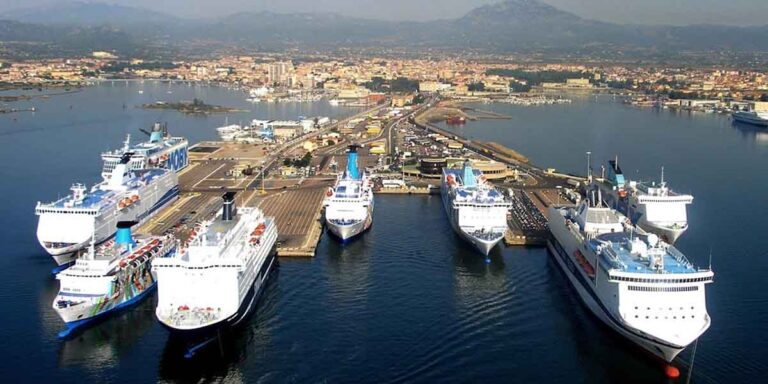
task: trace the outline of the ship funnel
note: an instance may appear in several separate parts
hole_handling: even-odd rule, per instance
[[[222,220],[229,221],[233,220],[236,214],[236,210],[235,206],[234,201],[235,192],[228,192],[223,195],[224,202],[222,209]]]
[[[354,179],[360,179],[360,174],[357,161],[358,157],[357,151],[358,145],[350,145],[348,154],[347,163],[347,174],[349,178]]]
[[[466,160],[463,165],[462,180],[462,185],[466,187],[472,187],[476,185],[476,181],[473,169],[472,169],[470,161]]]
[[[125,152],[119,162],[112,171],[109,181],[108,186],[112,189],[116,190],[120,189],[127,178],[128,178],[130,169],[129,165],[133,152]]]
[[[117,223],[117,230],[115,238],[115,242],[119,245],[124,244],[128,245],[132,247],[136,244],[132,236],[131,227],[138,222],[132,221],[121,221]]]
[[[165,134],[165,124],[157,122],[153,125],[150,135],[150,142],[154,143],[162,141],[163,138]]]

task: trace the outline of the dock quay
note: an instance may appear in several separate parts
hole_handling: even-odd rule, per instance
[[[331,185],[330,181],[313,183],[296,189],[289,189],[259,198],[257,205],[263,209],[266,215],[275,217],[279,232],[277,252],[279,257],[296,256],[310,257],[314,256],[316,246],[322,234],[323,225],[322,210],[322,205],[325,193]]]
[[[513,195],[509,198],[512,204],[512,208],[508,217],[508,223],[509,229],[505,235],[505,244],[510,245],[539,246],[545,245],[548,231],[547,220],[547,206],[537,199],[534,192],[519,189],[513,191]],[[534,195],[533,200],[530,195]]]
[[[303,138],[296,138],[282,144],[203,141],[189,148],[189,165],[179,173],[180,196],[173,204],[153,217],[140,227],[137,232],[159,235],[171,232],[184,241],[188,236],[189,228],[197,222],[213,215],[221,206],[221,195],[229,191],[236,191],[236,206],[257,206],[262,208],[266,215],[275,217],[278,229],[277,254],[282,257],[312,257],[323,232],[323,201],[328,188],[333,185],[338,171],[346,167],[346,147],[353,142],[363,144],[358,157],[360,167],[374,169],[384,163],[383,154],[372,154],[366,140],[386,140],[386,147],[392,152],[394,134],[399,124],[408,125],[407,121],[426,132],[439,133],[462,143],[481,158],[492,159],[522,171],[519,179],[513,182],[501,182],[498,186],[503,190],[513,190],[514,208],[508,218],[509,230],[504,238],[507,245],[543,245],[546,239],[546,221],[547,207],[559,200],[559,191],[554,187],[565,185],[567,178],[549,174],[528,163],[528,159],[511,149],[497,143],[469,140],[441,129],[433,124],[419,124],[407,115],[390,121],[376,137],[360,140],[343,136],[336,144],[318,148],[310,160],[311,173],[284,175],[283,157],[296,157],[295,151],[305,141],[322,133],[316,132]],[[373,191],[377,194],[420,195],[439,194],[439,188],[430,180],[413,179],[404,188],[384,188],[380,184]],[[417,115],[421,109],[411,112]]]
[[[186,239],[191,224],[211,216],[221,207],[221,197],[224,192],[237,191],[236,206],[260,206],[266,215],[275,217],[279,232],[277,247],[278,256],[314,256],[315,247],[322,233],[322,202],[325,192],[332,183],[329,179],[269,179],[263,191],[260,171],[254,171],[250,177],[242,174],[243,165],[258,168],[265,157],[260,156],[260,149],[253,149],[255,145],[212,142],[205,142],[194,147],[205,150],[190,151],[190,165],[179,174],[180,195],[179,199],[139,228],[137,232],[159,235],[171,231],[180,239]]]
[[[344,119],[321,130],[306,134],[281,144],[267,143],[243,143],[220,141],[204,141],[189,147],[189,165],[178,174],[180,192],[179,199],[137,228],[136,233],[159,235],[171,232],[182,241],[188,238],[191,226],[198,221],[211,217],[221,208],[223,193],[232,191],[237,192],[235,206],[254,206],[262,208],[266,215],[275,217],[278,229],[277,256],[297,256],[312,257],[323,231],[322,202],[327,190],[336,178],[320,175],[309,177],[281,177],[279,169],[280,156],[289,152],[303,143],[351,119],[380,110],[384,107],[380,105]],[[313,165],[322,162],[323,157],[313,157]],[[375,157],[370,157],[370,161],[375,161]],[[277,176],[265,178],[273,174]]]

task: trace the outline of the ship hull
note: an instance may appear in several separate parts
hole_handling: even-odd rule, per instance
[[[625,338],[654,356],[670,363],[685,347],[664,342],[640,335],[614,317],[597,296],[597,293],[590,288],[590,282],[577,268],[568,255],[562,252],[574,252],[578,247],[566,243],[565,247],[553,234],[547,242],[547,247],[558,265],[569,281],[571,285],[577,293],[582,303],[598,318],[606,325]]]
[[[367,214],[365,219],[349,225],[342,225],[336,224],[329,220],[326,220],[326,224],[330,233],[343,242],[351,241],[354,238],[368,230],[372,224],[372,208],[369,206]]]
[[[137,221],[140,226],[161,210],[169,205],[179,197],[179,188],[177,184],[172,186],[152,204],[150,208],[142,212],[137,212],[133,209],[127,209],[118,215],[112,214],[112,209],[108,208],[99,216],[94,218],[87,215],[69,214],[70,218],[59,221],[55,219],[47,221],[46,215],[61,215],[48,213],[41,214],[38,223],[37,234],[38,242],[52,257],[58,266],[64,266],[73,262],[78,252],[88,247],[93,239],[96,244],[100,244],[114,236],[117,221]],[[52,241],[52,239],[62,236],[60,231],[72,231],[66,235],[66,241]],[[66,243],[65,247],[50,246],[51,243]]]
[[[631,221],[641,227],[645,231],[656,234],[670,244],[674,244],[677,239],[684,234],[688,227],[687,224],[674,228],[661,225],[656,222],[647,220],[647,215],[645,212],[645,208],[642,203],[634,201],[630,203],[626,198],[622,199],[617,195],[617,192],[604,185],[600,185],[605,201],[612,207],[631,219]],[[686,223],[687,217],[679,218],[680,222]],[[629,209],[630,204],[635,208]]]
[[[687,226],[683,227],[676,228],[672,228],[658,225],[658,224],[644,220],[642,216],[638,224],[642,229],[648,232],[653,233],[659,236],[663,239],[670,244],[674,244],[677,239],[687,230]]]
[[[59,338],[64,339],[87,326],[115,314],[120,311],[131,307],[141,302],[155,290],[157,285],[157,276],[148,268],[139,274],[133,274],[123,277],[127,279],[127,283],[123,284],[119,294],[120,302],[116,297],[110,300],[108,295],[92,296],[92,300],[73,305],[59,306],[60,301],[68,301],[76,294],[69,292],[62,295],[61,291],[54,300],[52,307],[65,323],[67,327],[58,334]],[[174,246],[166,249],[156,257],[166,257],[176,250]],[[92,287],[89,283],[85,282],[78,284],[78,288],[85,288]],[[148,259],[145,265],[149,265],[152,259]],[[64,277],[68,280],[73,277]],[[62,280],[62,289],[65,284]]]
[[[768,120],[759,118],[752,114],[741,112],[736,112],[731,115],[735,121],[740,123],[744,123],[756,126],[763,127],[768,127]]]
[[[453,228],[460,236],[462,238],[474,246],[474,248],[484,255],[488,256],[490,252],[503,238],[503,236],[493,240],[489,240],[481,239],[471,235],[460,229],[456,230],[458,229]]]
[[[253,281],[238,308],[232,315],[217,322],[209,324],[196,328],[179,328],[167,323],[163,321],[159,321],[162,326],[169,332],[171,338],[188,346],[187,353],[189,358],[198,350],[212,340],[219,336],[220,332],[227,330],[234,329],[241,325],[257,308],[259,300],[276,262],[276,253],[273,248],[268,255],[268,259],[264,261],[264,269]]]
[[[486,256],[488,256],[490,252],[503,238],[503,236],[493,240],[486,240],[473,236],[467,232],[458,225],[456,209],[451,206],[451,200],[447,193],[445,185],[441,190],[444,209],[451,225],[452,229],[458,234],[460,238],[468,242],[479,252]]]
[[[68,310],[57,310],[58,315],[66,322],[66,328],[58,333],[59,339],[64,339],[69,337],[88,326],[116,314],[121,311],[137,305],[152,293],[156,288],[156,282],[153,282],[150,286],[131,298],[115,305],[109,309],[98,311],[94,314],[90,314],[95,311],[96,305],[81,306],[83,308],[75,308]]]

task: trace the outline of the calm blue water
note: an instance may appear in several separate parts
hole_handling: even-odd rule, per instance
[[[245,329],[223,343],[223,357],[214,349],[186,362],[153,317],[154,297],[134,310],[103,323],[64,343],[55,338],[62,325],[50,306],[58,285],[49,275],[52,263],[35,242],[34,201],[54,198],[77,179],[91,183],[98,178],[98,152],[121,141],[125,135],[158,120],[168,120],[171,131],[188,136],[191,141],[214,138],[213,128],[223,123],[223,117],[189,117],[177,113],[139,110],[131,105],[165,99],[190,99],[195,95],[210,103],[246,107],[241,94],[227,89],[179,86],[145,83],[143,95],[136,93],[141,84],[92,87],[78,94],[28,102],[40,109],[36,114],[0,115],[0,152],[4,223],[0,238],[6,252],[0,263],[0,308],[5,309],[0,330],[0,373],[6,382],[70,382],[88,380],[132,382],[167,381],[357,382],[368,381],[466,382],[470,381],[573,382],[665,382],[659,365],[600,325],[582,306],[545,250],[516,248],[496,249],[488,266],[451,232],[438,197],[377,196],[375,224],[360,240],[345,246],[323,236],[315,259],[282,259],[261,301],[261,307]],[[681,115],[628,108],[607,100],[585,99],[570,105],[533,108],[493,105],[479,106],[513,114],[514,120],[472,123],[462,129],[464,134],[503,142],[531,157],[534,163],[583,174],[583,152],[593,150],[595,160],[619,153],[626,173],[637,168],[643,177],[655,177],[662,163],[673,186],[697,196],[690,211],[691,229],[679,242],[680,248],[699,263],[706,263],[711,246],[717,282],[709,287],[708,303],[713,325],[699,343],[694,372],[695,382],[749,381],[768,369],[763,356],[767,317],[765,289],[760,283],[767,270],[765,205],[768,144],[755,132],[736,129],[725,118],[707,115]],[[292,118],[299,115],[351,113],[325,105],[257,105],[251,113],[229,116],[230,123],[257,117]]]

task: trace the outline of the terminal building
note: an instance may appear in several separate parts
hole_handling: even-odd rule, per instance
[[[471,160],[472,168],[480,170],[485,178],[490,181],[503,180],[509,176],[508,168],[506,164],[498,162],[493,161]]]
[[[419,162],[417,169],[406,169],[406,173],[412,176],[417,176],[425,178],[441,178],[443,168],[460,168],[465,159],[459,158],[446,158],[434,157],[432,158],[422,158]],[[476,160],[471,160],[472,167],[482,172],[484,177],[490,181],[501,181],[509,177],[516,177],[516,172],[508,168],[506,164],[494,161]]]
[[[434,178],[440,178],[442,174],[442,169],[448,166],[446,158],[422,158],[419,163],[419,169],[421,177]]]

